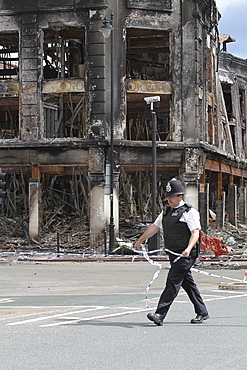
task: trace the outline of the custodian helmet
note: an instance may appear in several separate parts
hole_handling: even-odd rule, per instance
[[[185,190],[181,182],[178,180],[174,178],[167,183],[166,188],[165,196],[166,198],[169,197],[176,195],[185,194]]]

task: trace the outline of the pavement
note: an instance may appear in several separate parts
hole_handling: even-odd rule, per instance
[[[246,341],[247,337],[247,291],[221,290],[217,286],[224,281],[223,275],[231,283],[243,279],[246,270],[239,268],[202,269],[209,275],[192,272],[209,311],[210,319],[198,325],[189,323],[195,314],[186,294],[182,289],[173,304],[162,327],[158,327],[146,318],[147,313],[155,307],[164,285],[169,266],[168,261],[162,261],[162,269],[148,291],[146,301],[146,288],[158,268],[145,261],[125,261],[108,263],[103,261],[74,262],[68,261],[59,262],[49,261],[24,261],[13,259],[0,262],[0,327],[1,369],[8,370],[20,369],[31,370],[66,370],[70,369],[77,370],[135,370],[140,369],[172,370],[188,370],[196,367],[202,370],[222,370],[228,369],[241,370],[247,367]],[[146,309],[146,302],[150,308]]]

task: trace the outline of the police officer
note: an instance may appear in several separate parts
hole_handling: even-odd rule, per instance
[[[171,266],[168,274],[165,288],[160,297],[156,311],[147,315],[148,319],[152,321],[159,326],[163,325],[163,321],[167,314],[182,285],[194,307],[196,317],[190,321],[195,324],[200,323],[209,318],[208,311],[197,287],[195,283],[190,269],[194,264],[198,254],[196,246],[199,237],[200,223],[199,212],[190,205],[184,202],[183,197],[185,193],[182,183],[178,180],[174,178],[167,183],[165,196],[166,196],[168,204],[156,219],[154,223],[148,227],[135,244],[133,248],[140,249],[142,243],[160,230],[164,231],[163,232],[165,244],[165,248],[170,250],[183,256],[176,261],[177,256],[169,252],[169,258]]]

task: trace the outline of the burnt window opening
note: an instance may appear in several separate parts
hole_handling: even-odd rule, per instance
[[[242,129],[242,143],[243,153],[245,156],[246,150],[246,91],[243,89],[239,89],[239,99],[240,113],[240,117]]]
[[[69,27],[62,29],[49,29],[44,31],[44,47],[43,66],[44,72],[43,95],[44,119],[44,136],[48,138],[76,137],[81,138],[85,137],[86,131],[86,113],[85,82],[85,32],[84,28]]]
[[[232,98],[231,93],[231,85],[227,83],[222,83],[222,87],[225,104],[226,111],[227,113],[229,123],[230,122],[234,120],[235,120],[235,118],[233,114]]]
[[[19,100],[18,96],[19,62],[19,36],[17,32],[9,32],[7,33],[0,33],[0,139],[8,139],[18,137],[19,133]]]
[[[245,128],[246,120],[246,109],[245,100],[246,102],[245,96],[246,98],[245,90],[241,89],[239,89],[239,96],[240,112],[240,117],[242,124],[243,128]]]
[[[152,141],[152,118],[150,110],[150,106],[145,103],[144,98],[143,101],[128,101],[127,129],[127,140]],[[169,107],[169,99],[167,100],[162,100],[159,104],[155,106],[155,110],[157,117],[157,140],[162,141],[171,140],[170,130]]]
[[[209,104],[208,107],[208,140],[209,144],[215,144],[215,129],[213,123],[213,111],[211,106]]]
[[[86,131],[86,115],[85,94],[80,94],[64,93],[59,96],[56,94],[50,94],[44,98],[44,136],[47,138],[53,138],[72,137],[81,138],[85,137]]]
[[[18,33],[0,33],[0,76],[1,80],[13,80],[18,81],[19,48],[19,38]]]
[[[236,152],[236,139],[235,134],[236,118],[233,113],[232,95],[231,92],[231,85],[227,83],[222,83],[222,87],[225,105],[226,110],[229,124],[230,131],[234,152]]]
[[[44,54],[43,59],[44,79],[54,79],[71,78],[75,77],[84,78],[85,49],[85,31],[83,28],[69,27],[61,30],[51,29],[44,30]]]
[[[235,154],[236,152],[236,145],[235,130],[235,124],[233,123],[231,124],[230,125],[230,130],[232,141],[233,146]]]
[[[170,67],[170,58],[169,35],[168,31],[144,29],[139,29],[131,28],[127,30],[127,53],[126,57],[127,59],[126,63],[127,67],[126,75],[128,79],[154,80],[157,81],[166,81],[171,80]]]
[[[167,140],[171,140],[170,117],[170,96],[171,92],[170,83],[171,79],[170,66],[170,40],[168,31],[147,29],[129,28],[127,32],[126,67],[127,91],[127,119],[126,134],[127,140],[141,140],[139,141],[151,140],[152,136],[152,119],[149,105],[147,105],[143,98],[154,94],[160,96],[160,102],[154,104],[154,108],[157,115],[157,140],[163,141]]]
[[[246,146],[246,131],[243,127],[242,129],[242,144],[244,154],[246,151],[246,148],[245,150]]]

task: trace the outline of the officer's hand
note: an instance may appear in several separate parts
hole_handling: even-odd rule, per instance
[[[141,242],[137,241],[134,245],[134,249],[139,250],[141,250]]]
[[[189,249],[185,249],[182,253],[183,257],[189,257],[190,253],[191,252],[187,250]]]

